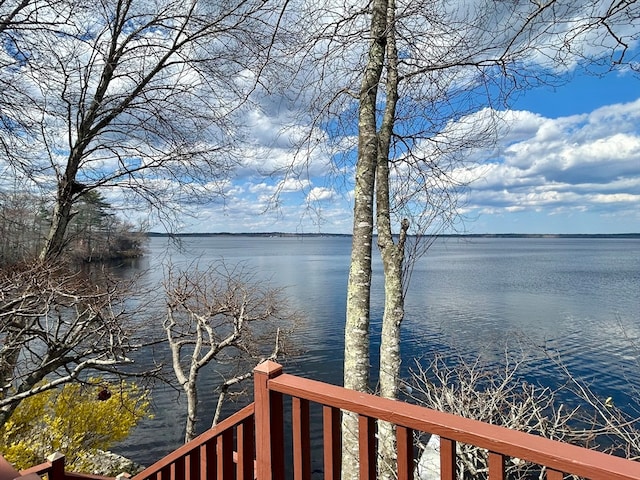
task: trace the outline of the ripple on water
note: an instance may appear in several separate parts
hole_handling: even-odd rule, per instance
[[[453,358],[460,353],[469,359],[482,354],[490,365],[499,366],[507,349],[516,352],[524,351],[529,360],[520,373],[531,383],[553,386],[561,385],[567,381],[559,360],[573,376],[587,382],[601,397],[613,396],[618,405],[634,401],[634,391],[640,388],[638,361],[640,346],[639,290],[640,243],[636,240],[532,239],[474,239],[462,242],[437,242],[416,265],[407,298],[406,319],[403,325],[403,366],[408,369],[414,357],[431,357],[435,352]],[[184,239],[193,248],[185,257],[187,265],[198,254],[203,265],[222,256],[247,261],[267,277],[276,279],[300,307],[307,310],[308,318],[299,328],[300,354],[288,360],[287,371],[335,384],[341,383],[344,321],[350,242],[349,238],[283,239],[214,237],[203,239]],[[149,463],[182,443],[184,411],[172,392],[165,396],[155,393],[156,418],[140,425],[128,440],[115,450],[124,454],[131,453],[136,462]],[[379,260],[375,260],[374,295],[372,299],[372,327],[378,333],[383,303]],[[203,413],[212,409],[213,400],[205,397]],[[373,365],[379,339],[374,335],[372,342]],[[156,252],[150,262],[159,263],[160,254]]]

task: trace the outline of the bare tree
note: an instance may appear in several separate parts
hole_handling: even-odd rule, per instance
[[[91,5],[71,0],[31,1],[16,3],[15,11],[7,8],[2,34],[5,62],[0,69],[2,83],[12,84],[10,101],[4,103],[0,141],[5,148],[2,168],[49,191],[56,190],[51,227],[40,258],[55,259],[64,249],[66,228],[73,214],[73,203],[90,190],[107,187],[130,193],[169,217],[182,201],[221,193],[221,181],[239,160],[232,151],[240,139],[240,110],[254,84],[270,34],[271,3],[258,0],[237,0],[226,2],[164,0],[160,1],[106,0]]]
[[[527,88],[564,81],[563,73],[598,66],[604,70],[635,65],[629,49],[638,41],[638,2],[617,2],[548,0],[540,2],[504,2],[488,0],[462,2],[373,0],[365,6],[343,1],[320,7],[301,2],[301,11],[291,14],[300,30],[289,31],[282,42],[292,61],[290,71],[294,87],[313,85],[313,93],[296,97],[308,106],[298,120],[310,126],[299,155],[312,158],[320,138],[328,141],[338,168],[354,171],[353,243],[348,287],[345,338],[344,386],[361,390],[370,389],[369,319],[374,211],[385,276],[385,302],[380,355],[380,388],[384,395],[394,396],[397,391],[400,355],[399,330],[404,314],[404,294],[412,263],[406,261],[406,235],[424,235],[427,240],[422,247],[412,241],[410,255],[422,254],[434,235],[455,224],[464,188],[473,179],[463,174],[476,148],[490,146],[503,127],[499,110],[508,106],[511,98]],[[343,421],[343,478],[357,478],[357,425],[346,416]],[[289,175],[305,174],[301,158],[293,161]],[[394,451],[383,446],[388,433],[381,432],[382,451]],[[393,463],[389,457],[382,465]]]
[[[239,161],[233,152],[240,133],[242,106],[257,80],[275,6],[260,0],[235,0],[230,2],[192,1],[105,0],[91,3],[73,0],[9,0],[0,2],[0,85],[4,89],[0,104],[0,191],[16,185],[52,198],[42,204],[52,209],[39,254],[41,264],[13,265],[2,270],[0,324],[2,399],[2,422],[8,418],[20,399],[64,382],[74,380],[87,368],[113,369],[129,362],[128,354],[135,345],[125,295],[133,297],[134,290],[128,283],[87,278],[56,263],[69,243],[68,227],[79,212],[78,201],[103,188],[115,189],[132,201],[142,199],[166,220],[179,211],[179,205],[221,193],[220,182]]]
[[[429,408],[573,444],[635,459],[640,452],[638,420],[614,405],[611,400],[598,397],[585,382],[565,369],[566,376],[558,387],[542,386],[530,383],[523,379],[523,372],[531,359],[524,354],[517,356],[507,353],[501,365],[484,363],[481,359],[468,360],[459,355],[437,356],[424,362],[418,360],[410,374],[410,382],[403,388],[412,400]],[[484,478],[488,472],[487,451],[457,442],[458,479]],[[507,478],[545,478],[545,469],[513,457],[506,465]],[[418,477],[422,479],[431,478],[438,473],[438,463],[431,465],[425,460],[431,455],[437,455],[437,441],[426,445],[424,437],[420,442],[425,453],[417,468]]]
[[[61,266],[44,267],[37,261],[36,263],[3,267],[0,272],[0,423],[4,424],[22,400],[38,393],[79,379],[89,371],[117,373],[133,362],[130,354],[143,344],[136,329],[145,322],[132,306],[135,298],[131,284],[111,279],[107,276],[99,279],[96,273],[91,281],[82,273],[72,272]]]
[[[222,402],[229,388],[250,377],[251,369],[258,363],[267,358],[275,358],[282,353],[282,344],[285,334],[290,331],[298,315],[295,311],[291,310],[284,298],[281,289],[268,288],[244,265],[229,266],[221,262],[201,271],[196,268],[180,271],[170,268],[165,282],[167,314],[164,327],[171,351],[173,368],[177,379],[186,394],[187,412],[185,442],[195,438],[198,415],[198,399],[197,380],[202,369],[212,362],[218,363],[217,374],[229,377],[220,383],[220,395],[213,421],[214,425],[220,413]]]

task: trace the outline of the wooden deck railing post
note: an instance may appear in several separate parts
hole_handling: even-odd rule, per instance
[[[50,475],[48,476],[49,480],[65,480],[66,473],[65,472],[65,457],[61,452],[57,452],[48,456],[47,459],[52,464],[51,471]]]
[[[256,466],[257,480],[281,480],[284,476],[284,453],[283,449],[284,439],[284,426],[282,394],[270,391],[268,383],[272,379],[282,374],[282,366],[272,361],[266,361],[254,368],[254,392],[255,414],[256,444]]]

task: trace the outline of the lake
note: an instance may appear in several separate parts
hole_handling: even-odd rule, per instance
[[[488,362],[501,363],[507,350],[518,351],[526,349],[530,359],[524,371],[528,381],[553,386],[563,382],[557,364],[549,357],[556,356],[576,376],[589,383],[598,394],[612,396],[618,406],[630,404],[640,386],[638,371],[640,331],[640,238],[511,238],[453,237],[439,239],[415,264],[406,299],[406,313],[403,325],[403,364],[406,372],[416,358],[428,358],[437,352],[446,356],[482,357]],[[163,280],[163,266],[169,262],[182,268],[203,267],[222,258],[229,264],[244,262],[274,286],[284,286],[292,303],[305,312],[305,320],[296,332],[296,342],[304,353],[285,361],[285,371],[336,384],[341,382],[345,305],[351,238],[344,236],[269,237],[259,236],[182,237],[180,248],[164,237],[151,237],[147,255],[126,273],[141,273],[143,282],[153,286]],[[185,411],[175,392],[159,387],[154,392],[155,417],[140,424],[127,441],[112,449],[142,464],[150,464],[182,443]],[[372,305],[372,355],[376,355],[382,310],[382,269],[379,257],[375,255]],[[219,378],[211,372],[202,380],[201,393],[203,426],[210,421],[215,400],[206,390]]]

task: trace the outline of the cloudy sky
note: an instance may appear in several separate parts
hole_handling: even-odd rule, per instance
[[[455,233],[640,233],[640,64],[628,63],[604,77],[579,73],[583,68],[599,69],[621,55],[608,25],[601,22],[606,2],[583,0],[552,2],[558,9],[541,9],[533,23],[526,12],[536,9],[535,2],[444,2],[431,11],[434,1],[407,0],[399,24],[403,80],[396,132],[416,136],[398,147],[397,156],[406,155],[402,145],[410,145],[423,172],[425,162],[447,159],[432,146],[452,132],[457,133],[452,150],[466,161],[447,172],[456,181],[469,185],[457,207],[461,220]],[[368,49],[367,19],[352,2],[298,0],[281,21],[273,51],[256,84],[250,63],[239,62],[216,34],[209,53],[217,66],[219,52],[234,58],[213,77],[199,77],[187,62],[166,70],[148,90],[151,107],[134,101],[122,119],[99,131],[76,179],[82,183],[99,185],[107,200],[133,221],[145,223],[151,231],[196,232],[232,232],[351,233],[358,89]],[[83,36],[68,35],[63,48],[56,32],[36,29],[23,40],[42,53],[23,65],[15,47],[2,50],[20,88],[14,89],[19,101],[5,100],[6,105],[25,105],[38,142],[25,141],[19,130],[6,129],[8,145],[16,146],[12,166],[0,159],[0,173],[25,164],[24,184],[52,188],[69,157],[69,143],[81,129],[74,123],[84,115],[70,115],[66,109],[83,111],[85,94],[101,82],[99,62],[109,41],[86,42]],[[111,102],[99,102],[106,111],[127,97],[130,82],[148,67],[140,58],[163,58],[159,53],[174,43],[151,22],[151,28],[124,51],[131,52],[110,88]],[[629,47],[623,62],[639,59],[640,16],[633,2],[612,21],[616,37]],[[502,96],[523,85],[551,79],[559,86],[531,89],[510,100],[510,111],[491,111],[485,104],[502,105]],[[76,28],[108,32],[111,15],[85,18],[85,12],[72,20]],[[176,222],[155,221],[153,210],[143,208],[134,193],[154,192],[151,201],[166,207],[159,215],[178,217]],[[228,150],[243,162],[227,179],[222,172]],[[496,139],[474,122],[501,118]],[[420,212],[435,199],[432,188],[411,206]],[[409,162],[399,161],[395,186],[407,177]],[[236,91],[246,92],[252,101],[237,106],[232,100]],[[5,174],[6,189],[21,184]],[[171,90],[183,94],[164,96],[157,93]],[[213,171],[195,169],[201,165],[214,166]],[[151,4],[138,2],[141,13]],[[197,112],[185,120],[179,113]],[[470,60],[481,68],[466,68]],[[57,55],[49,55],[54,41]]]
[[[463,230],[469,233],[617,233],[640,232],[640,77],[631,75],[616,74],[601,78],[587,76],[575,78],[558,89],[545,88],[529,91],[516,100],[511,111],[504,113],[510,127],[502,136],[496,150],[475,153],[480,163],[469,173],[474,179],[465,197]],[[226,199],[199,206],[195,217],[185,217],[179,230],[183,232],[249,232],[350,233],[352,208],[350,186],[353,171],[345,170],[343,178],[312,172],[302,180],[275,180],[262,174],[255,168],[242,170],[229,182]],[[274,120],[264,113],[255,115],[253,132],[261,144],[279,138],[268,152],[252,153],[254,165],[264,165],[263,173],[271,165],[286,164],[291,153]],[[312,164],[321,171],[323,162],[319,159]],[[273,202],[275,191],[279,192],[277,204]]]
[[[544,89],[533,91],[516,103],[511,132],[504,141],[500,157],[489,161],[484,175],[471,185],[468,199],[470,210],[477,216],[475,221],[467,223],[468,230],[474,233],[605,233],[640,232],[640,78],[629,76],[612,76],[605,79],[589,77],[578,78],[557,91]]]

